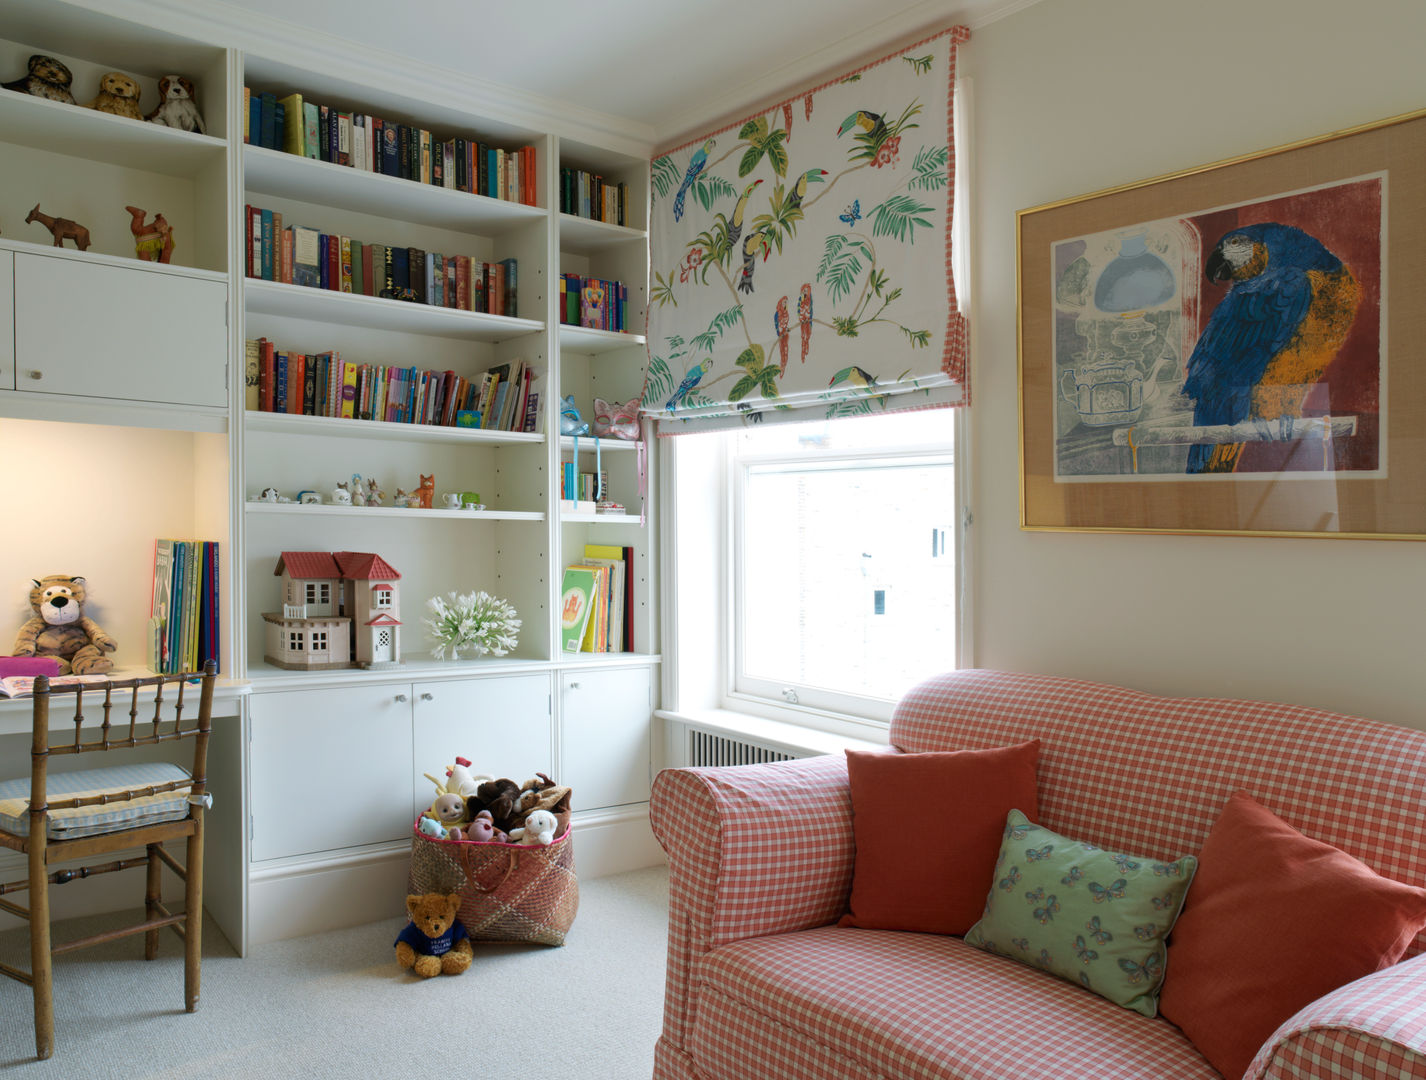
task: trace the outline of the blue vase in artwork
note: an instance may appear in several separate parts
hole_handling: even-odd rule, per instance
[[[1096,309],[1110,313],[1128,313],[1154,307],[1172,298],[1176,290],[1174,276],[1163,260],[1148,250],[1144,232],[1121,238],[1120,253],[1104,269],[1095,285],[1094,302]]]

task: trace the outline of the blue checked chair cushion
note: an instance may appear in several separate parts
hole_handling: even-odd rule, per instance
[[[53,840],[66,840],[183,819],[189,815],[188,789],[184,788],[116,803],[57,809],[53,805],[61,798],[87,797],[107,791],[121,792],[190,778],[190,772],[174,763],[152,762],[48,774],[46,784],[50,808],[46,835]],[[15,835],[28,836],[30,777],[0,782],[0,829]]]

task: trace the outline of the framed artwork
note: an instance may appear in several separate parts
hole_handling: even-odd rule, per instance
[[[1028,209],[1017,214],[1021,486],[1021,527],[1030,529],[1426,539],[1426,198],[1426,110],[1215,164]]]

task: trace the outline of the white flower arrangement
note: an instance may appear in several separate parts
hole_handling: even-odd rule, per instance
[[[437,660],[458,659],[463,650],[474,656],[490,655],[504,656],[518,644],[517,634],[522,624],[514,607],[508,602],[482,591],[461,595],[452,592],[443,597],[438,595],[427,601],[428,615],[425,622],[434,640],[433,654]]]

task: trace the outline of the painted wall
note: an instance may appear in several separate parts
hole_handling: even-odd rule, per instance
[[[1015,214],[1020,209],[1246,153],[1426,107],[1426,69],[1419,61],[1426,35],[1426,5],[1417,0],[1367,0],[1351,5],[1314,0],[1045,0],[980,28],[961,54],[961,71],[972,78],[974,255],[974,661],[977,666],[1072,675],[1168,694],[1243,697],[1298,702],[1426,729],[1426,543],[1364,541],[1027,533],[1018,528]]]

